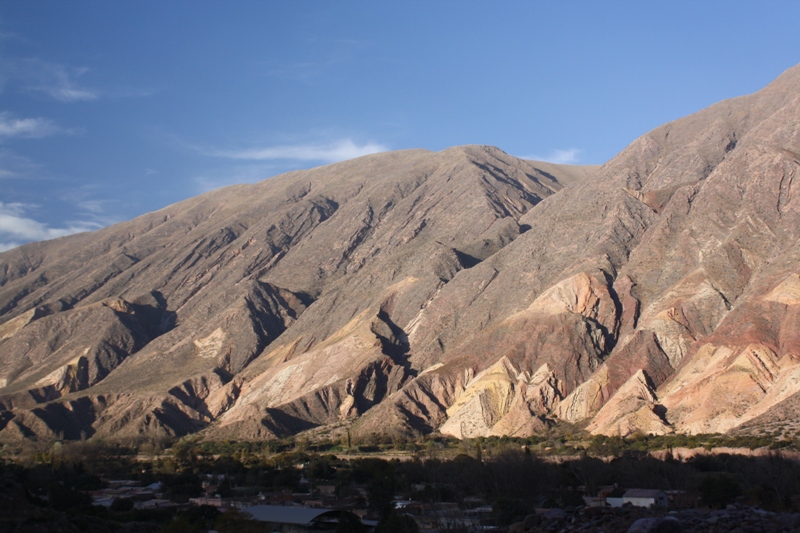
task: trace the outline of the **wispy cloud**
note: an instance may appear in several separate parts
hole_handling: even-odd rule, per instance
[[[579,155],[583,150],[576,148],[570,148],[568,149],[556,149],[551,151],[545,155],[528,155],[519,157],[522,159],[542,161],[557,164],[575,164],[579,163]]]
[[[267,67],[266,74],[281,81],[296,82],[307,84],[317,84],[341,77],[348,67],[359,62],[363,64],[364,56],[360,52],[370,47],[370,42],[348,39],[324,40],[316,36],[307,42],[309,48],[306,52],[304,59],[288,62],[278,62],[272,61],[262,64]]]
[[[47,171],[43,166],[29,158],[19,155],[13,151],[3,147],[3,143],[0,143],[0,179],[5,180],[9,179],[22,180],[40,180],[47,177]]]
[[[0,251],[8,250],[26,242],[56,238],[81,232],[97,229],[102,225],[92,222],[74,222],[63,228],[54,228],[26,216],[26,212],[35,207],[29,204],[0,202]]]
[[[40,80],[38,84],[32,85],[31,89],[48,95],[62,102],[78,102],[88,100],[96,100],[100,95],[97,90],[79,86],[78,79],[90,69],[70,67],[39,62],[40,68],[38,74]]]
[[[106,206],[111,202],[108,200],[84,200],[77,203],[76,206],[81,209],[89,213],[98,214],[98,215],[106,213]]]
[[[2,112],[0,115],[0,141],[4,138],[18,137],[27,138],[41,138],[58,133],[62,130],[48,119],[42,118],[14,118],[9,112]]]
[[[102,193],[102,187],[92,184],[70,188],[62,192],[58,200],[65,205],[71,206],[74,213],[74,218],[80,222],[65,222],[71,227],[83,227],[91,229],[96,229],[114,224],[120,221],[114,206],[120,204],[117,199],[98,198],[98,193]]]
[[[106,98],[139,98],[148,97],[160,91],[156,88],[145,88],[122,85],[97,80],[98,75],[87,67],[79,67],[50,62],[36,58],[10,58],[0,56],[0,92],[7,86],[23,92],[42,95],[64,103],[85,102]],[[93,78],[94,83],[88,79]]]
[[[360,145],[348,138],[325,144],[307,144],[283,145],[252,149],[221,151],[210,152],[209,155],[242,160],[285,160],[316,161],[330,163],[351,159],[362,156],[387,151],[387,147],[381,144],[369,142]]]
[[[97,99],[100,95],[99,91],[82,84],[80,79],[90,71],[85,67],[75,67],[52,63],[36,59],[27,59],[15,63],[14,74],[19,80],[25,89],[43,94],[62,102],[68,102],[89,101]]]

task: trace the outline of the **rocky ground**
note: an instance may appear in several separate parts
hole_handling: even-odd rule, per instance
[[[723,510],[690,509],[674,511],[651,511],[646,509],[633,507],[613,508],[585,508],[570,512],[559,509],[551,509],[542,514],[528,517],[526,521],[512,525],[509,531],[513,533],[530,532],[544,533],[557,532],[571,532],[614,533],[618,532],[639,533],[691,533],[710,532],[763,533],[795,532],[800,531],[800,513],[776,513],[749,506],[730,506]]]

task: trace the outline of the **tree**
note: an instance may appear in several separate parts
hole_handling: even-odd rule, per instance
[[[410,517],[393,510],[379,522],[376,528],[376,533],[419,533],[419,528],[414,520]]]
[[[129,498],[115,498],[109,508],[110,511],[117,512],[126,512],[132,510],[134,507],[134,502]]]
[[[343,512],[339,517],[337,526],[335,532],[338,533],[366,533],[366,528],[361,521],[359,517],[349,512]]]
[[[722,475],[707,476],[702,482],[699,487],[702,495],[703,502],[708,506],[720,508],[726,505],[734,502],[737,497],[741,494],[741,489],[738,482],[730,476]]]
[[[87,505],[91,505],[92,501],[90,496],[85,493],[65,487],[58,483],[53,483],[48,494],[48,500],[52,508],[58,511],[66,511],[72,508]]]
[[[524,519],[531,511],[528,507],[522,500],[515,498],[502,497],[494,501],[493,508],[493,513],[498,525],[506,526]]]
[[[263,533],[264,529],[264,524],[252,518],[248,515],[236,509],[229,509],[218,516],[215,523],[215,529],[221,533]]]

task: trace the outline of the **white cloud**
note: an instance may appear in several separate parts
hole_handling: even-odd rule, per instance
[[[211,152],[210,155],[245,160],[287,160],[316,161],[331,163],[351,159],[362,156],[387,151],[387,147],[381,144],[369,142],[361,145],[356,144],[353,140],[348,138],[339,140],[328,144],[316,144],[282,145],[255,149]]]
[[[40,138],[57,133],[61,130],[51,121],[44,118],[13,118],[11,114],[3,111],[0,115],[0,139],[13,137],[34,138]]]
[[[552,150],[548,155],[533,155],[521,156],[520,159],[534,160],[558,164],[578,164],[579,160],[579,155],[583,150],[576,148],[570,148],[568,149],[558,149]]]
[[[0,202],[0,252],[20,245],[25,242],[50,239],[97,229],[102,225],[92,222],[74,222],[63,228],[52,228],[45,224],[25,216],[25,212],[36,206],[28,204]]]

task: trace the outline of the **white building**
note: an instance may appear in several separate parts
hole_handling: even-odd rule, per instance
[[[643,507],[649,507],[653,506],[667,508],[669,500],[667,494],[660,490],[656,489],[629,489],[624,493],[622,497],[610,497],[606,498],[606,502],[612,507],[620,507],[625,504],[628,503],[634,506]]]

